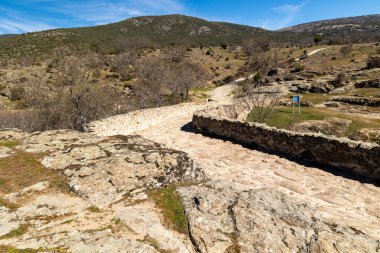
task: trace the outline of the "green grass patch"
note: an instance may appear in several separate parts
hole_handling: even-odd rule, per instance
[[[274,109],[273,117],[267,120],[265,123],[270,126],[282,129],[291,129],[292,125],[298,122],[302,122],[312,120],[322,120],[328,117],[334,117],[351,120],[352,123],[345,133],[345,137],[349,135],[355,131],[365,128],[380,128],[380,119],[372,119],[355,116],[350,115],[350,114],[333,111],[326,108],[301,108],[301,115],[297,112],[293,115],[291,107],[279,107]],[[247,121],[253,122],[252,121],[251,113],[247,116]]]
[[[13,230],[7,234],[0,237],[0,240],[3,239],[18,237],[26,233],[28,229],[28,226],[26,225],[22,225],[20,226],[16,229]]]
[[[36,253],[41,251],[38,249],[19,249],[9,246],[0,246],[0,252],[5,253]]]
[[[19,207],[16,204],[12,203],[5,199],[1,198],[0,199],[0,206],[2,206],[12,210],[16,209]]]
[[[161,188],[156,190],[152,190],[149,195],[155,202],[156,206],[161,209],[165,222],[168,227],[177,231],[184,234],[188,234],[188,221],[183,208],[180,196],[178,194],[174,185],[169,187]]]
[[[101,210],[99,207],[95,206],[89,206],[91,207],[87,208],[87,210],[94,213],[98,213],[102,211]]]
[[[39,248],[41,249],[33,249],[29,248],[25,249],[18,249],[14,247],[10,246],[0,245],[0,252],[3,253],[30,253],[45,252],[64,253],[65,253],[68,251],[62,248],[46,249]]]
[[[380,88],[359,88],[352,92],[352,95],[356,95],[366,97],[373,97],[380,98]]]
[[[313,103],[314,104],[320,104],[326,101],[329,101],[333,96],[337,96],[335,95],[330,94],[312,93],[308,93],[306,94],[300,94],[301,98],[301,101],[308,101]],[[291,101],[291,98],[289,98],[289,101]]]
[[[0,146],[9,147],[7,148],[12,148],[18,145],[19,144],[18,141],[12,140],[8,140],[4,141],[0,141]]]

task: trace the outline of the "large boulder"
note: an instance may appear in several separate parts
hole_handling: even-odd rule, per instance
[[[355,88],[380,88],[380,78],[378,79],[374,79],[363,81],[357,82],[354,84]]]
[[[355,87],[352,85],[345,85],[347,86],[340,87],[333,90],[328,93],[332,94],[340,94],[350,92],[355,90]]]
[[[169,149],[159,144],[149,141],[138,136],[120,136],[104,139],[99,139],[91,134],[84,134],[82,139],[76,139],[75,131],[53,131],[45,133],[39,133],[27,138],[19,148],[28,152],[51,152],[42,159],[42,163],[47,169],[60,170],[67,176],[69,185],[72,190],[96,206],[103,207],[115,202],[135,192],[145,191],[149,189],[176,183],[193,183],[202,181],[206,179],[204,172],[189,157],[186,153]]]
[[[368,142],[374,142],[380,144],[380,129],[372,128],[365,128],[356,131],[349,136],[349,138],[354,140]]]
[[[292,128],[292,130],[297,132],[312,133],[321,133],[327,135],[331,135],[339,137],[343,137],[344,136],[346,131],[352,122],[349,120],[332,117],[329,117],[323,120],[311,120],[302,122],[295,124]]]
[[[188,217],[191,239],[198,252],[248,252],[252,253],[259,252],[350,252],[354,249],[358,252],[376,252],[378,245],[376,239],[353,227],[342,224],[338,221],[330,221],[323,217],[323,212],[319,212],[317,206],[294,196],[285,194],[275,189],[254,189],[238,192],[234,189],[223,185],[217,187],[209,186],[199,186],[185,187],[177,190],[183,199],[185,211]]]

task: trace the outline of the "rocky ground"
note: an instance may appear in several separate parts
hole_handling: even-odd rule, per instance
[[[15,179],[9,187],[4,186],[6,182],[0,182],[0,252],[138,252],[359,252],[380,252],[380,189],[370,182],[361,182],[325,169],[301,164],[282,157],[247,148],[230,142],[195,134],[189,125],[194,111],[210,106],[228,103],[232,100],[231,92],[235,87],[231,85],[213,90],[209,104],[185,104],[169,107],[139,111],[117,116],[91,124],[92,133],[81,133],[66,130],[29,134],[12,131],[0,131],[0,141],[5,144],[0,149],[0,172]],[[28,161],[34,157],[40,165],[42,172],[49,171],[49,177],[25,173],[21,170],[7,171],[17,157]],[[29,178],[35,178],[33,184],[20,185]]]
[[[142,119],[135,114],[129,114],[94,123],[92,128],[97,135],[104,136],[138,133],[148,139],[162,143],[171,148],[185,151],[203,168],[210,182],[203,186],[194,186],[177,189],[183,199],[186,214],[189,220],[190,238],[198,252],[239,252],[279,252],[377,252],[379,248],[380,230],[379,201],[380,193],[379,188],[370,183],[362,183],[319,168],[299,164],[278,156],[251,150],[230,142],[206,137],[192,132],[188,124],[191,120],[193,111],[205,105],[188,104],[166,108],[167,114],[159,114],[162,120],[160,124],[142,124]],[[144,112],[145,117],[151,118],[163,109],[152,109]],[[218,103],[217,97],[213,97],[213,106]],[[184,111],[188,113],[180,117],[176,117]],[[222,99],[223,104],[229,100]],[[128,127],[123,123],[128,121]]]

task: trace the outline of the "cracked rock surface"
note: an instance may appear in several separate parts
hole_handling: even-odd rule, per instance
[[[194,252],[193,246],[187,235],[179,233],[168,226],[163,217],[162,211],[155,206],[155,202],[149,196],[149,190],[176,184],[195,184],[207,180],[203,171],[186,153],[168,148],[160,144],[149,141],[139,136],[118,136],[102,138],[90,133],[85,134],[67,130],[61,130],[25,135],[19,140],[20,144],[9,151],[28,157],[28,153],[36,155],[44,168],[66,179],[67,186],[72,191],[62,191],[54,187],[55,181],[42,181],[15,192],[8,193],[0,192],[0,253],[3,247],[10,247],[18,249],[39,249],[43,252],[105,253],[112,252]],[[10,139],[17,134],[7,133],[4,138]],[[20,172],[20,177],[28,177]]]
[[[185,210],[189,218],[190,234],[199,252],[234,252],[238,249],[242,252],[350,252],[353,248],[358,252],[377,252],[379,245],[379,241],[352,227],[330,221],[318,210],[318,206],[306,202],[272,189],[261,189],[238,192],[234,188],[223,185],[194,186],[182,188],[178,190],[184,201]]]

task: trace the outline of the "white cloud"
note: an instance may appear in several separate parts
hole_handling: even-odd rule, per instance
[[[31,20],[15,19],[0,19],[0,34],[12,34],[29,32],[45,30],[55,28],[47,24],[37,22],[29,21]]]
[[[78,3],[78,2],[62,4],[59,1],[43,9],[52,12],[59,13],[69,17],[72,17],[80,21],[83,21],[94,24],[116,22],[130,17],[146,15],[153,15],[163,13],[171,13],[179,11],[183,9],[183,7],[178,0],[124,0],[112,1],[112,2],[103,0],[93,1],[85,0]]]
[[[1,17],[0,22],[0,34],[9,33],[21,33],[49,29],[58,26],[62,27],[69,26],[83,26],[105,24],[120,21],[124,19],[137,16],[176,13],[181,12],[184,8],[180,0],[116,0],[112,1],[104,0],[83,0],[79,1],[73,0],[15,0],[14,5],[23,6],[27,11],[30,7],[34,12],[19,12],[14,9],[5,7],[0,4]],[[45,3],[43,4],[34,5],[37,3]],[[32,22],[29,20],[35,20]]]
[[[310,0],[306,0],[306,1],[302,3],[297,5],[291,4],[286,4],[275,7],[271,10],[282,16],[279,18],[267,20],[263,21],[260,25],[260,27],[262,27],[266,29],[269,29],[274,30],[283,28],[289,25],[297,16],[303,9],[307,4]]]
[[[295,14],[299,12],[302,8],[304,5],[305,4],[295,5],[286,4],[284,5],[283,5],[272,8],[274,10],[277,12],[289,15],[291,14]]]
[[[174,11],[180,11],[184,9],[183,5],[177,0],[134,0],[130,1],[137,5],[143,6],[156,10],[173,12]]]
[[[31,17],[28,17],[22,13],[13,9],[0,5],[0,10],[2,14],[0,18],[0,34],[10,34],[30,32],[45,30],[54,28],[54,26],[48,24],[48,23],[41,20],[36,20]]]

